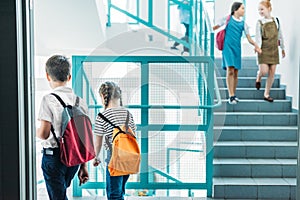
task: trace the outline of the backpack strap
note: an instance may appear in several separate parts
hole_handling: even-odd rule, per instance
[[[59,141],[55,133],[53,125],[51,123],[51,131],[57,143],[58,147],[59,147]]]
[[[129,112],[127,109],[127,115],[125,123],[126,131],[127,132],[128,132],[129,126]]]
[[[64,108],[67,107],[63,100],[62,100],[60,96],[54,93],[51,93],[51,95],[55,96],[57,99],[61,104]]]
[[[111,125],[115,128],[118,128],[118,126],[117,126],[107,119],[103,114],[99,112],[98,115],[99,116],[105,121]]]
[[[229,23],[231,15],[228,15],[226,19],[226,23],[225,25],[226,27],[228,23]]]
[[[280,25],[279,20],[276,16],[277,25],[278,25],[277,29],[279,32]]]
[[[79,103],[80,99],[77,95],[75,105],[77,107],[79,107]]]
[[[126,131],[126,132],[125,132],[118,126],[117,126],[107,119],[102,113],[98,113],[98,117],[99,116],[105,121],[111,125],[114,127],[112,128],[117,128],[119,131],[120,132],[113,137],[113,141],[119,133],[125,133],[125,135],[127,131],[129,128],[129,112],[127,109],[127,115],[125,123]]]
[[[61,98],[60,96],[54,93],[51,93],[51,95],[55,96],[57,99],[61,104],[64,108],[67,107],[68,107],[65,103]],[[53,125],[51,123],[51,131],[59,147],[59,141],[55,133]],[[77,95],[76,100],[75,106],[78,106],[79,104],[79,98]]]

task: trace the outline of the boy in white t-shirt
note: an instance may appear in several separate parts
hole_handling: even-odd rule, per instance
[[[61,137],[61,124],[63,107],[55,97],[49,93],[43,97],[40,108],[38,118],[40,121],[40,127],[37,129],[36,136],[42,140],[43,151],[42,166],[43,175],[50,200],[68,200],[66,193],[68,187],[69,187],[74,176],[78,170],[79,166],[66,167],[60,160],[59,146],[52,132],[50,131],[54,131],[57,137]],[[76,96],[71,88],[67,87],[67,83],[71,78],[70,72],[71,66],[67,58],[60,55],[54,55],[47,60],[45,70],[46,68],[46,77],[49,82],[50,86],[53,90],[52,92],[58,95],[68,105],[74,105],[76,101]],[[88,179],[88,171],[85,163],[80,166],[78,174],[80,184],[85,183]],[[78,105],[87,113],[87,105],[81,98]]]

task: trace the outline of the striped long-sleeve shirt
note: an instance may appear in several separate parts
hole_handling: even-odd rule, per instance
[[[105,121],[99,116],[97,116],[95,122],[95,127],[94,132],[96,135],[105,136],[104,145],[106,150],[108,150],[108,147],[112,145],[112,140],[113,126]],[[127,111],[128,110],[123,107],[118,107],[116,108],[109,108],[105,110],[105,111],[101,113],[111,122],[115,125],[118,126],[124,125],[127,117]],[[134,131],[136,130],[136,126],[131,113],[129,111],[129,120],[128,124],[130,128]],[[109,144],[107,142],[108,140]]]

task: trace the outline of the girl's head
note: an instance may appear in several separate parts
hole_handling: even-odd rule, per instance
[[[259,9],[259,13],[262,17],[266,17],[270,16],[270,12],[272,11],[272,7],[270,1],[271,0],[262,0],[259,4],[258,11]]]
[[[237,17],[241,17],[244,16],[245,10],[243,3],[239,2],[235,2],[232,4],[231,11],[231,15],[237,14],[239,16]]]
[[[106,109],[111,101],[112,102],[115,104],[121,105],[122,106],[121,90],[119,86],[115,83],[113,82],[107,81],[101,85],[99,91],[99,93],[101,97],[103,102],[102,102],[105,108]]]

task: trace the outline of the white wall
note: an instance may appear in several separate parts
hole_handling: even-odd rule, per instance
[[[101,9],[101,5],[94,0],[34,0],[34,27],[35,49],[36,56],[48,56],[54,53],[59,53],[61,52],[71,54],[75,54],[78,52],[88,52],[94,48],[105,39],[105,35],[103,23],[105,24],[106,20],[104,7],[101,13],[99,13],[97,8]]]
[[[273,0],[271,1],[273,9],[272,14],[280,19],[280,24],[282,28],[284,37],[285,43],[286,58],[282,59],[280,65],[278,65],[276,73],[281,75],[281,84],[286,85],[286,94],[293,98],[293,108],[298,109],[299,89],[299,68],[300,46],[300,38],[296,36],[300,34],[300,21],[298,15],[299,10],[300,6],[300,2],[293,0]],[[256,20],[260,17],[258,14],[258,10],[253,3],[253,2],[257,3],[260,0],[246,0],[246,21],[249,26],[255,28]],[[231,6],[234,0],[216,0],[215,9],[215,19],[217,20],[222,17],[228,15],[230,12]],[[255,56],[250,45],[246,42],[244,43],[243,54],[245,56]],[[220,56],[220,52],[216,51],[216,56]]]
[[[272,0],[273,10],[273,15],[279,17],[280,21],[283,31],[285,41],[286,51],[286,58],[282,60],[280,64],[277,69],[277,73],[281,74],[281,83],[287,85],[287,95],[293,97],[293,108],[298,109],[299,105],[298,106],[299,92],[299,68],[300,46],[300,37],[299,39],[300,31],[300,24],[298,14],[300,6],[300,1],[288,0],[283,1],[281,0]]]

